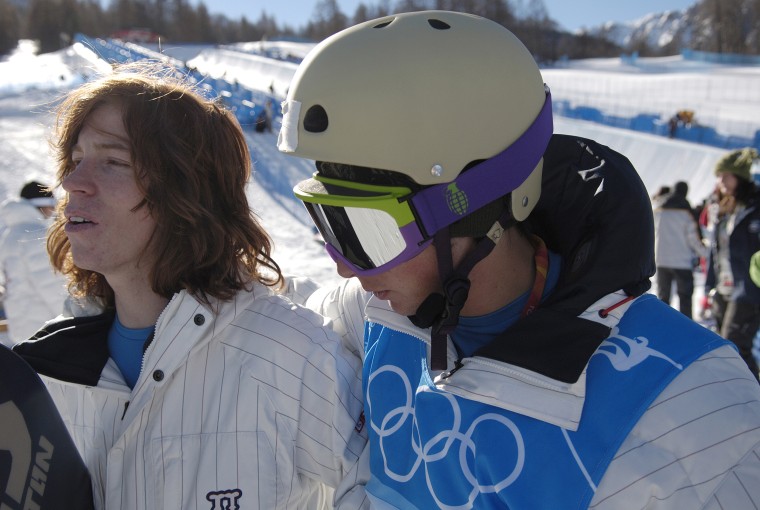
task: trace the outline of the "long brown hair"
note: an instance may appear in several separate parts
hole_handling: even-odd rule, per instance
[[[246,186],[251,174],[251,159],[245,137],[235,117],[219,103],[205,98],[175,70],[153,63],[137,63],[116,68],[112,74],[85,84],[70,93],[59,106],[53,146],[57,157],[57,185],[76,168],[70,156],[87,116],[101,103],[115,101],[122,106],[124,125],[130,141],[131,156],[137,182],[145,197],[138,207],[147,207],[156,222],[156,228],[147,248],[156,264],[149,270],[153,291],[168,298],[183,288],[208,304],[210,297],[226,300],[255,280],[272,287],[283,282],[281,269],[271,257],[272,241],[251,211],[246,195]],[[113,292],[102,274],[76,267],[64,229],[67,220],[62,213],[69,198],[65,196],[58,207],[59,214],[49,233],[47,244],[53,266],[70,278],[70,290],[76,295],[100,298],[108,305],[113,304]]]

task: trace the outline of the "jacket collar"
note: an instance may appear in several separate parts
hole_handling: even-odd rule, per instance
[[[109,357],[107,342],[107,336],[115,315],[115,310],[109,309],[99,315],[84,317],[64,318],[49,322],[29,340],[15,345],[12,350],[22,356],[38,373],[61,380],[91,386],[97,385],[102,371]]]

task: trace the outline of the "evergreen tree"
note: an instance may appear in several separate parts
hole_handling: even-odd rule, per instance
[[[342,12],[337,4],[336,0],[319,0],[315,6],[311,21],[307,25],[305,32],[306,36],[312,40],[319,41],[347,27],[348,25],[348,19]]]
[[[340,9],[336,0],[317,0],[311,19],[305,27],[280,26],[274,18],[264,12],[254,24],[243,16],[238,20],[230,20],[220,15],[211,15],[203,1],[196,4],[196,0],[108,0],[108,7],[104,10],[100,0],[29,0],[28,6],[22,10],[11,0],[0,0],[0,53],[6,53],[16,47],[18,38],[38,39],[41,52],[54,51],[69,43],[76,31],[94,37],[108,37],[118,29],[147,29],[172,42],[217,43],[249,42],[286,36],[292,36],[319,41],[353,24],[397,13],[433,9],[467,12],[491,19],[513,31],[540,61],[551,61],[564,56],[578,58],[616,56],[622,49],[606,39],[563,32],[548,14],[543,0],[379,0],[359,3],[350,20]],[[700,0],[688,13],[697,21],[690,42],[692,48],[711,52],[760,54],[760,0]],[[640,55],[675,54],[681,49],[682,39],[678,37],[665,47],[650,48],[645,39],[633,41],[625,51],[638,51]]]
[[[7,0],[0,0],[0,55],[4,55],[10,52],[16,48],[20,37],[19,20],[19,14],[15,6]]]
[[[78,13],[79,25],[77,29],[78,32],[94,37],[106,37],[114,31],[115,27],[111,20],[103,9],[99,0],[80,0],[78,4]]]
[[[746,53],[744,38],[746,27],[743,22],[744,0],[703,0],[699,5],[700,29],[697,38],[697,48],[706,51],[720,53]]]
[[[28,15],[26,38],[35,39],[39,41],[39,49],[40,53],[52,52],[59,49],[61,45],[60,33],[62,29],[60,7],[58,3],[54,0],[32,0]]]

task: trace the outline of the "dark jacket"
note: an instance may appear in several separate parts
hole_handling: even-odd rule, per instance
[[[760,288],[755,285],[749,274],[751,256],[760,249],[760,188],[753,186],[746,200],[746,206],[736,214],[733,228],[729,234],[729,250],[731,270],[734,282],[734,289],[730,299],[734,301],[760,304]],[[708,263],[708,272],[705,285],[706,291],[715,287],[716,283],[715,261],[717,257],[718,244],[717,240],[718,224],[713,230],[711,245],[711,251]],[[718,220],[719,223],[727,221],[727,216]]]
[[[593,353],[610,332],[607,326],[577,317],[588,307],[606,295],[622,289],[630,296],[638,296],[650,289],[650,278],[655,274],[653,216],[650,200],[644,184],[627,158],[605,146],[591,140],[572,136],[554,135],[545,151],[541,198],[526,224],[528,230],[542,238],[549,249],[562,255],[564,266],[555,291],[536,311],[517,322],[495,340],[475,354],[525,367],[556,379],[568,382],[576,381]]]
[[[69,382],[92,386],[96,386],[109,356],[107,341],[109,331],[115,316],[115,311],[111,308],[102,314],[94,316],[66,318],[49,322],[29,340],[35,340],[16,344],[12,350],[22,357],[40,374]]]

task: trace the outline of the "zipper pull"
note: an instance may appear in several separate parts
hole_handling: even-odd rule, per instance
[[[461,368],[463,367],[463,365],[460,360],[457,360],[453,369],[447,372],[441,373],[439,377],[442,379],[447,379],[451,376],[457,371]]]

